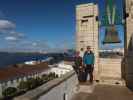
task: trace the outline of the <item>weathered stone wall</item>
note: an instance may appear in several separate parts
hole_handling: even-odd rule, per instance
[[[133,90],[133,53],[130,53],[130,55],[126,56],[125,65],[125,75],[126,85]]]
[[[125,43],[125,47],[126,53],[125,51],[124,65],[125,65],[124,68],[124,72],[123,70],[124,74],[124,77],[126,81],[128,87],[132,88],[133,90],[133,47],[132,43],[133,45],[132,41],[133,29],[133,0],[125,0],[126,6],[126,16],[127,14],[126,19],[126,32]]]
[[[71,100],[71,99],[74,94],[74,89],[76,88],[77,82],[76,83],[77,78],[76,80],[77,76],[76,78],[75,75],[71,77],[70,78],[59,85],[57,86],[47,93],[39,98],[38,100]]]
[[[98,79],[98,67],[99,61],[98,46],[99,42],[98,44],[98,6],[97,4],[90,3],[86,4],[82,4],[77,6],[76,9],[76,50],[79,51],[80,51],[81,48],[84,48],[85,51],[87,46],[91,46],[93,53],[94,51],[95,57],[95,77],[96,75],[95,79]]]
[[[100,69],[100,75],[99,73],[100,77],[101,78],[108,78],[121,79],[121,60],[123,59],[119,58],[100,58],[100,65],[99,63]]]
[[[125,44],[126,47],[125,48],[129,51],[130,46],[130,42],[133,34],[133,0],[126,0],[126,16],[127,14],[126,19],[126,36],[125,39],[126,37],[125,41],[126,39]]]

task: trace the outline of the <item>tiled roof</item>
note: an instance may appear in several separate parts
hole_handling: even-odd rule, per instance
[[[22,77],[30,75],[37,73],[39,73],[43,71],[48,69],[49,68],[47,63],[40,63],[42,64],[32,65],[22,65],[22,67],[15,67],[11,66],[3,69],[0,69],[0,82],[10,80],[15,78]]]

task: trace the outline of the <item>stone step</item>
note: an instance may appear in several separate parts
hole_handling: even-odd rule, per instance
[[[79,89],[78,91],[84,93],[90,93],[88,94],[93,93],[95,86],[93,85],[81,85],[80,84]]]
[[[116,62],[118,61],[114,62],[116,61],[100,61],[100,64],[121,64],[121,62]]]
[[[119,73],[117,74],[121,73],[121,70],[120,69],[116,70],[112,69],[113,70],[105,69],[103,70],[102,68],[102,72],[101,70],[100,74],[106,73],[107,74],[115,74]]]
[[[100,75],[101,77],[101,75],[110,76],[114,76],[121,75],[121,74],[120,70],[119,72],[107,71],[102,71]]]
[[[109,77],[114,78],[121,78],[121,74],[117,74],[113,75],[109,74],[110,75],[105,74],[101,74],[100,77],[106,77],[104,76],[111,78]]]
[[[101,68],[99,69],[103,70],[107,70],[105,69],[112,70],[121,70],[121,66],[119,65],[120,66],[111,65],[113,66],[107,65],[100,65]]]
[[[106,85],[113,85],[126,86],[126,84],[124,80],[120,78],[114,77],[115,78],[111,77],[101,77],[99,84]]]
[[[114,63],[112,64],[117,63],[121,63],[121,59],[101,59],[100,57],[100,63]]]
[[[92,84],[91,85],[89,81],[86,82],[81,82],[76,86],[75,93],[85,93],[89,94],[93,93],[94,90],[96,85],[98,84],[96,82],[92,82],[94,83]]]

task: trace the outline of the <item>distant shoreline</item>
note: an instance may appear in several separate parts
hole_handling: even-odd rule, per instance
[[[0,52],[0,59],[1,57],[0,64],[0,69],[2,69],[9,65],[13,65],[23,63],[27,61],[33,61],[44,60],[49,57],[51,57],[55,58],[55,61],[52,62],[56,62],[57,59],[57,61],[63,59],[63,54],[61,53],[49,53],[45,54],[39,53],[23,53],[25,52],[21,53],[16,52],[18,53],[13,52],[15,53],[4,52]]]

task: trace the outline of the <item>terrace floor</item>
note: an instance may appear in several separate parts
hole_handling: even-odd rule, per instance
[[[73,96],[72,100],[133,100],[133,92],[128,89],[128,88],[124,86],[114,85],[104,85],[100,84],[86,85],[84,86],[80,84],[79,89],[80,87],[80,91],[76,93],[74,97]]]

